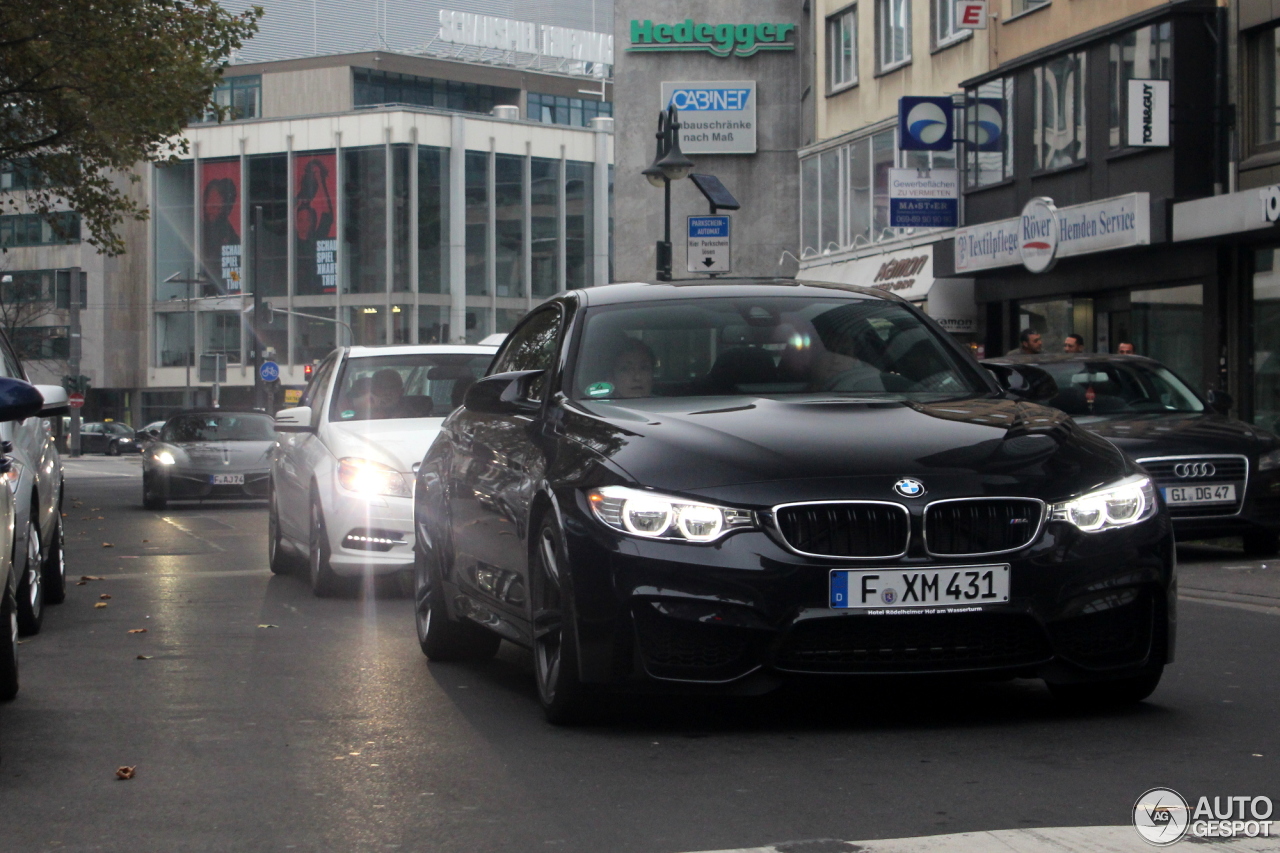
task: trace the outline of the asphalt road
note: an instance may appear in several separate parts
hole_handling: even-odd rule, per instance
[[[0,851],[521,851],[659,853],[753,847],[790,840],[891,838],[1025,827],[1127,826],[1134,800],[1150,787],[1169,786],[1188,796],[1266,795],[1280,801],[1280,567],[1213,546],[1183,548],[1179,657],[1151,701],[1120,713],[1070,714],[1059,709],[1038,682],[827,693],[788,691],[757,699],[628,701],[603,725],[574,730],[549,727],[538,712],[529,654],[507,645],[486,665],[429,665],[416,646],[409,600],[388,595],[347,600],[315,600],[301,578],[271,576],[265,562],[266,513],[263,505],[176,505],[162,514],[141,509],[137,457],[69,461],[68,558],[70,575],[102,577],[71,587],[67,602],[48,611],[43,632],[22,645],[22,692],[0,708]],[[812,853],[852,849],[828,842],[776,848]],[[121,765],[137,767],[133,780],[115,779]]]

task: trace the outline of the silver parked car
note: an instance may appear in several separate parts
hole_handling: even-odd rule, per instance
[[[185,412],[170,418],[161,431],[159,438],[148,446],[143,457],[143,506],[149,509],[165,509],[169,500],[256,499],[267,497],[271,453],[276,441],[273,418],[264,413],[213,409]]]

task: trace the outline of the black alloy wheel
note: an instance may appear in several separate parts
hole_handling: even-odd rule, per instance
[[[44,613],[44,593],[43,572],[40,560],[40,542],[37,519],[34,510],[28,520],[26,558],[24,563],[22,579],[19,584],[17,594],[17,615],[19,632],[24,636],[37,634],[41,629]]]
[[[66,599],[66,575],[64,541],[64,528],[60,504],[54,511],[54,527],[41,568],[43,576],[45,603],[50,604],[60,604]]]
[[[12,700],[17,695],[19,687],[18,642],[18,625],[16,601],[6,582],[0,589],[0,701]]]
[[[1163,675],[1164,663],[1147,663],[1137,675],[1114,680],[1078,683],[1047,683],[1048,689],[1056,700],[1072,709],[1087,710],[1114,708],[1138,703],[1146,699],[1155,691]]]
[[[310,503],[309,546],[309,578],[313,593],[318,597],[331,597],[347,594],[354,586],[351,580],[338,575],[334,572],[330,563],[331,551],[322,507],[318,496],[313,493]]]
[[[531,621],[533,629],[533,652],[539,700],[547,720],[554,725],[572,725],[590,721],[599,709],[596,699],[581,682],[578,675],[576,628],[571,598],[565,587],[567,576],[561,535],[553,518],[547,517],[539,525],[530,567],[531,593]]]
[[[416,543],[413,574],[414,582],[415,623],[418,640],[424,655],[434,662],[483,661],[492,659],[497,652],[501,642],[500,636],[477,625],[451,619],[446,608],[441,575],[436,557],[427,554],[428,550],[420,541]]]
[[[143,505],[145,509],[162,511],[167,508],[167,498],[163,484],[156,482],[160,475],[143,473]]]
[[[111,456],[120,456],[120,449],[117,441],[112,440],[108,445],[106,451],[106,455]]]
[[[278,509],[273,485],[269,485],[268,540],[268,560],[270,570],[275,574],[288,574],[295,568],[297,561],[282,548],[282,535],[280,530]]]

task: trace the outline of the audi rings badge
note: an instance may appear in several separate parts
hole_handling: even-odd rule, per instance
[[[1177,477],[1186,479],[1191,478],[1201,478],[1214,476],[1216,472],[1216,468],[1212,463],[1206,462],[1189,462],[1187,463],[1180,463],[1174,466],[1173,472]]]

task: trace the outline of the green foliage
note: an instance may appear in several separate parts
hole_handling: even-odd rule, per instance
[[[80,213],[90,242],[109,256],[125,251],[118,229],[126,219],[146,219],[146,208],[130,198],[122,177],[139,162],[168,162],[188,152],[188,143],[180,134],[191,118],[207,111],[212,90],[229,56],[257,31],[261,6],[234,15],[212,0],[5,0],[0,3],[0,161],[16,161],[42,177],[28,193],[7,195],[0,203],[0,212],[33,211],[47,216],[62,200]]]

